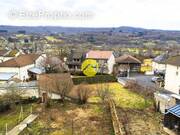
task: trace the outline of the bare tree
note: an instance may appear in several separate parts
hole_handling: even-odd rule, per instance
[[[57,76],[54,81],[54,88],[56,93],[60,95],[61,98],[59,99],[63,102],[64,102],[66,95],[67,97],[72,88],[73,84],[72,79],[70,77],[64,76]]]
[[[80,104],[84,104],[87,103],[88,100],[90,96],[92,91],[88,86],[84,84],[80,84],[77,89],[77,93],[78,99]]]
[[[16,86],[12,84],[6,88],[7,91],[3,96],[4,101],[10,102],[13,106],[16,102],[19,102],[22,98],[24,96],[25,92],[24,90],[20,89]]]
[[[44,67],[44,68],[47,74],[48,73],[60,73],[64,72],[65,68],[64,69],[63,63],[59,58],[55,57],[47,57],[41,62],[41,66]]]
[[[50,96],[51,99],[51,94],[56,94],[60,96],[60,99],[63,103],[65,99],[65,97],[67,97],[73,86],[73,82],[69,73],[60,73],[58,74],[45,74],[40,76],[39,79],[39,88],[41,93],[44,92],[46,92],[48,96]]]
[[[106,83],[107,84],[103,84],[97,85],[97,88],[96,86],[98,96],[100,97],[103,102],[107,99],[112,97],[113,93],[111,92],[110,85]]]

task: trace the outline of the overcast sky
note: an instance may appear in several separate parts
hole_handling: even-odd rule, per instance
[[[39,25],[60,26],[86,27],[111,27],[128,26],[158,29],[180,30],[180,0],[0,0],[0,6],[1,10],[0,15],[0,25],[20,25],[35,26]],[[65,11],[73,13],[80,12],[87,12],[94,16],[89,18],[67,19],[60,19],[56,20],[50,19],[23,19],[13,18],[8,14],[14,11],[21,10],[36,11],[40,10],[51,11]]]

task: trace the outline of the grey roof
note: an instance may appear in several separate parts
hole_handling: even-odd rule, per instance
[[[155,57],[153,61],[157,62],[158,63],[165,63],[168,58],[169,58],[168,54],[162,54],[160,55],[156,57]]]
[[[3,81],[8,81],[9,80],[17,74],[18,73],[7,73],[1,72],[0,75],[0,80]]]
[[[180,118],[180,104],[178,104],[173,107],[169,109],[168,110],[166,113],[166,114],[170,113]]]
[[[45,73],[45,69],[43,68],[37,67],[33,67],[27,70],[29,71],[36,74],[40,74]]]
[[[178,55],[176,56],[170,57],[166,62],[167,64],[176,66],[180,66],[180,55]]]

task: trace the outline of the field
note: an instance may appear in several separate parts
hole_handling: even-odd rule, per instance
[[[132,92],[124,88],[123,87],[123,86],[118,83],[111,83],[107,84],[103,84],[89,85],[90,88],[91,86],[94,91],[100,87],[102,87],[99,85],[108,85],[109,88],[112,94],[113,98],[115,101],[117,107],[120,107],[132,109],[144,109],[149,107],[153,104],[152,100],[148,99],[146,99],[142,96],[138,94]],[[99,102],[100,100],[100,98],[96,96],[95,96],[91,98],[90,97],[89,102]]]
[[[113,131],[111,119],[110,114],[106,106],[102,104],[101,99],[97,95],[97,89],[104,85],[108,85],[110,91],[112,96],[110,96],[114,99],[116,106],[117,112],[119,119],[122,124],[121,126],[124,132],[129,135],[140,135],[144,134],[149,135],[165,135],[162,129],[161,122],[162,117],[159,113],[155,113],[153,109],[153,100],[147,99],[141,95],[140,95],[122,87],[119,83],[110,83],[106,84],[98,84],[86,85],[92,89],[93,93],[88,101],[88,103],[84,105],[80,105],[76,103],[68,102],[66,100],[65,104],[62,104],[57,101],[50,102],[50,106],[48,108],[44,108],[44,105],[38,105],[36,111],[40,114],[38,118],[25,129],[21,134],[22,135],[26,134],[27,135],[31,134],[32,135],[92,135],[113,135]],[[10,119],[6,115],[7,121]]]

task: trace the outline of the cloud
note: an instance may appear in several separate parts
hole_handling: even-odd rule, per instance
[[[0,21],[3,25],[9,24],[14,25],[50,25],[71,26],[104,27],[132,26],[139,27],[153,28],[166,29],[180,29],[180,18],[178,13],[180,12],[180,7],[179,9],[180,1],[178,0],[122,0],[1,0],[0,3],[1,8]],[[47,20],[38,20],[28,21],[30,20],[25,21],[19,20],[13,21],[7,17],[7,12],[12,9],[28,9],[33,10],[40,9],[57,10],[78,11],[82,11],[87,10],[92,12],[96,15],[93,19],[89,20],[61,20],[57,21]]]

